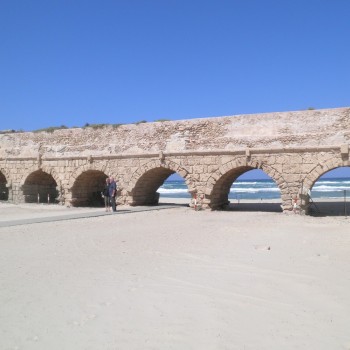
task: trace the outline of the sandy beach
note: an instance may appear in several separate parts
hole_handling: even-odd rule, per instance
[[[195,211],[185,205],[169,209],[122,213],[98,217],[31,224],[0,228],[0,349],[89,349],[93,350],[174,349],[255,349],[315,349],[320,350],[350,349],[350,253],[350,219],[343,216],[314,217],[297,215],[288,215],[268,210]],[[42,205],[15,205],[0,203],[0,222],[38,217],[44,217],[104,210],[93,208],[72,208]],[[277,203],[270,203],[267,207],[276,207]]]

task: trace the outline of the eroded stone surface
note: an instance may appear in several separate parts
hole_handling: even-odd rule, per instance
[[[0,133],[0,189],[9,200],[21,202],[35,197],[35,193],[41,191],[32,186],[44,187],[43,194],[56,192],[45,187],[54,182],[59,194],[57,198],[64,204],[92,200],[91,187],[97,193],[99,186],[89,182],[89,174],[98,182],[111,173],[117,178],[119,186],[119,201],[128,204],[143,204],[156,201],[155,191],[169,174],[176,172],[185,178],[189,191],[206,207],[223,207],[227,201],[227,191],[234,180],[245,171],[260,168],[275,180],[280,189],[283,208],[289,211],[292,207],[292,198],[301,198],[319,177],[326,172],[337,167],[349,165],[350,120],[350,108],[261,114],[136,124],[114,127],[110,126],[99,129],[88,128],[64,129],[52,132]],[[52,176],[50,181],[43,173]]]

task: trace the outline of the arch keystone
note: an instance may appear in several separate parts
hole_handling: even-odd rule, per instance
[[[341,144],[340,151],[342,155],[342,156],[347,155],[348,157],[349,153],[349,145],[347,144],[343,144],[342,146]]]

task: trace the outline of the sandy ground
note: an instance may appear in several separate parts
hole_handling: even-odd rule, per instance
[[[314,349],[321,350],[350,349],[350,219],[340,216],[314,217],[248,210],[217,212],[197,211],[184,207],[178,208],[64,221],[0,228],[0,349],[89,349],[93,350],[140,349],[250,349]],[[13,205],[0,203],[0,220],[9,220],[91,209],[70,209],[55,206]]]

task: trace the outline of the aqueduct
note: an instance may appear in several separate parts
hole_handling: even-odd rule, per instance
[[[185,179],[190,194],[197,197],[205,208],[221,208],[227,204],[230,187],[237,177],[252,169],[261,169],[275,181],[280,190],[283,211],[291,210],[293,198],[297,198],[302,208],[307,208],[309,191],[321,175],[335,168],[349,165],[350,121],[350,108],[315,110],[221,117],[112,126],[100,128],[77,128],[56,130],[52,132],[23,132],[19,133],[1,132],[0,137],[0,199],[15,202],[58,202],[68,205],[91,205],[101,200],[96,194],[101,190],[105,177],[111,174],[117,179],[119,188],[118,202],[131,205],[145,205],[158,203],[157,190],[170,174],[177,173]]]

